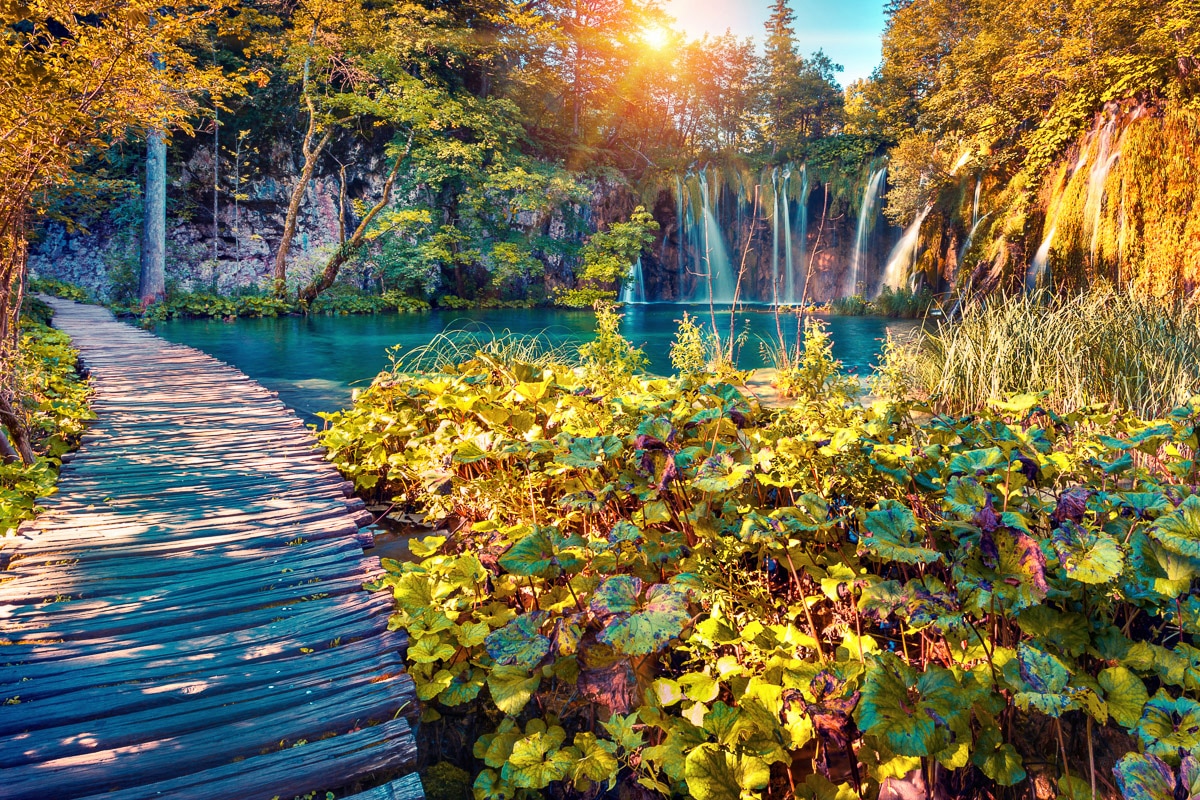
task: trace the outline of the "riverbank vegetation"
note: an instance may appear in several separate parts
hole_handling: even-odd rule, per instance
[[[1063,414],[1097,405],[1128,409],[1147,417],[1162,416],[1200,392],[1200,307],[1181,300],[1158,300],[1139,294],[1100,289],[1088,293],[1061,298],[1031,296],[993,297],[965,305],[959,317],[926,329],[907,341],[892,343],[887,356],[893,368],[906,376],[906,390],[944,413],[976,413],[996,398],[1016,394],[1045,394],[1045,405]]]
[[[482,799],[611,791],[722,800],[749,796],[826,798],[930,792],[969,797],[1024,795],[1032,784],[1064,797],[1167,797],[1196,770],[1200,688],[1195,679],[1200,608],[1191,590],[1200,572],[1195,453],[1200,442],[1200,399],[1190,398],[1151,420],[1095,404],[1055,412],[1042,393],[994,398],[957,417],[912,404],[885,364],[870,406],[833,360],[819,324],[814,324],[795,376],[795,405],[775,412],[704,370],[693,341],[677,341],[679,376],[652,380],[638,375],[639,353],[614,338],[567,363],[548,353],[526,362],[512,346],[422,363],[426,372],[385,372],[320,434],[330,458],[360,489],[431,525],[411,543],[413,563],[388,561],[376,588],[395,594],[393,625],[410,633],[408,664],[417,685],[433,760],[450,760],[475,775],[473,795]]]
[[[87,421],[95,417],[88,407],[89,388],[86,379],[80,375],[77,366],[78,355],[65,334],[48,327],[52,315],[49,308],[35,300],[28,300],[22,320],[19,356],[14,363],[13,383],[22,400],[18,408],[23,429],[29,432],[34,458],[26,463],[10,447],[0,431],[0,548],[4,537],[14,535],[19,522],[33,517],[37,510],[34,500],[53,494],[61,457],[78,443]]]

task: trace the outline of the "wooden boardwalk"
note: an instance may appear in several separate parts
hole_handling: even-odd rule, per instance
[[[42,502],[49,510],[0,549],[0,798],[130,800],[144,798],[266,800],[344,787],[375,773],[401,774],[415,762],[415,743],[409,726],[417,709],[411,680],[403,671],[404,634],[387,632],[391,599],[361,589],[379,563],[364,555],[362,525],[371,519],[336,471],[315,452],[313,436],[274,395],[236,370],[204,354],[118,322],[104,309],[52,299],[56,326],[72,336],[93,379],[97,420],[62,471],[59,494]],[[390,797],[421,797],[420,782],[413,775],[392,785]]]

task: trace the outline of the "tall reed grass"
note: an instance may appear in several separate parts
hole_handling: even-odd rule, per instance
[[[394,348],[389,352],[392,374],[438,371],[482,357],[507,367],[518,362],[539,367],[556,366],[574,367],[580,364],[579,348],[582,342],[578,338],[567,335],[555,335],[547,331],[525,334],[505,329],[497,333],[486,325],[470,323],[460,328],[446,330],[436,335],[427,343],[407,351]]]
[[[1045,302],[1032,296],[996,297],[964,309],[959,320],[946,322],[889,346],[881,372],[892,377],[900,376],[910,393],[927,400],[939,411],[970,412],[981,408],[990,400],[1020,393],[1046,392],[1048,406],[1065,412],[1096,403],[1132,410],[1144,416],[1160,416],[1200,392],[1200,306],[1179,301],[1162,300],[1101,289],[1087,294]]]

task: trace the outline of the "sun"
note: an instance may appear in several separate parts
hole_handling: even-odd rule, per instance
[[[670,43],[671,37],[671,33],[670,29],[662,25],[652,25],[642,30],[640,37],[643,43],[652,49],[659,50],[664,48]]]

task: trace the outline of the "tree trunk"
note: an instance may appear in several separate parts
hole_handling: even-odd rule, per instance
[[[9,389],[0,389],[0,425],[7,429],[11,443],[11,448],[15,449],[25,464],[33,464],[36,458],[29,440],[24,421],[16,411],[9,394]]]
[[[386,180],[381,198],[364,216],[349,239],[342,244],[329,260],[320,274],[298,293],[298,299],[304,304],[309,304],[322,292],[329,288],[336,279],[342,265],[362,246],[370,224],[377,215],[389,204],[394,183],[400,168],[411,152],[413,136],[410,132],[404,152],[397,157]],[[345,183],[343,170],[343,188]]]
[[[311,180],[321,153],[331,138],[333,129],[328,129],[314,147],[313,143],[317,132],[316,114],[311,99],[307,98],[309,117],[308,125],[302,145],[302,152],[304,162],[301,174],[293,190],[286,215],[283,234],[275,260],[273,279],[273,290],[276,297],[286,297],[287,259],[297,226],[298,218],[306,191]]]
[[[147,145],[145,201],[139,292],[141,303],[147,305],[162,300],[165,296],[166,155],[166,145],[161,131],[154,131],[149,134]]]
[[[0,429],[0,463],[5,464],[9,464],[14,463],[20,459],[20,456],[12,446],[5,434],[3,429]]]
[[[9,445],[3,456],[7,460],[13,452],[29,465],[35,460],[25,427],[25,420],[15,410],[19,407],[15,365],[20,336],[19,319],[24,291],[24,282],[27,258],[26,222],[27,218],[25,198],[12,200],[7,208],[0,207],[0,427],[7,428]]]

